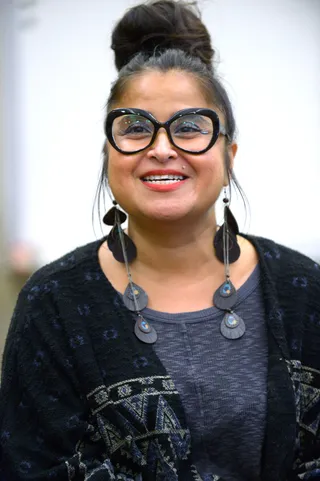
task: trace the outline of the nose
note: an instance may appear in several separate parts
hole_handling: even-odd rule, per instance
[[[161,128],[158,132],[154,142],[150,147],[147,154],[150,159],[154,159],[160,162],[165,162],[169,160],[172,160],[178,157],[177,153],[174,146],[171,143],[165,130]]]

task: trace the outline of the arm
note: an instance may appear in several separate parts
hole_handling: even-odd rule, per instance
[[[103,457],[104,450],[100,440],[93,440],[94,427],[90,425],[88,409],[77,388],[76,380],[70,372],[69,361],[62,345],[63,334],[59,333],[59,337],[55,338],[53,332],[45,327],[46,319],[47,306],[38,306],[36,311],[29,311],[28,293],[22,291],[11,324],[4,354],[0,408],[1,452],[1,479],[20,481],[43,481],[51,478],[61,481],[102,480],[106,481],[119,479],[115,473],[109,459]],[[39,329],[39,316],[44,327]],[[120,479],[130,480],[124,476]]]
[[[320,480],[320,370],[306,369],[302,369],[301,396],[302,416],[299,424],[300,438],[300,448],[297,459],[295,461],[292,476],[289,477],[289,481],[314,480]]]
[[[311,440],[310,433],[306,432],[304,436],[308,439],[309,447],[301,453],[299,458],[295,460],[293,472],[288,481],[315,480],[320,480],[320,429],[318,428],[314,439]],[[319,427],[320,424],[320,415],[318,411],[318,413],[315,422]],[[318,409],[319,412],[319,406]]]
[[[305,318],[304,332],[302,338],[302,352],[301,365],[294,371],[294,375],[299,381],[296,390],[296,402],[297,408],[300,413],[299,426],[299,437],[300,447],[297,458],[294,464],[293,477],[289,480],[320,480],[320,300],[320,275],[316,275],[320,268],[314,264],[314,279],[309,280],[312,296],[308,303],[309,309]],[[314,282],[313,286],[310,281]]]

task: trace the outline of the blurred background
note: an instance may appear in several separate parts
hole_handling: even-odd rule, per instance
[[[103,235],[98,218],[92,224],[92,209],[102,158],[104,108],[111,84],[116,76],[110,44],[111,29],[126,8],[140,2],[125,0],[0,0],[0,355],[18,292],[28,276],[36,269],[78,246]],[[241,199],[233,198],[232,207],[242,231],[268,237],[303,252],[316,260],[320,259],[319,185],[320,177],[320,0],[205,0],[199,2],[203,18],[211,33],[217,61],[216,67],[232,99],[238,124],[239,151],[236,159],[235,172],[249,200],[251,210],[246,218]]]

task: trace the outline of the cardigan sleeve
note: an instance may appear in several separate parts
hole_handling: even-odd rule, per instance
[[[299,458],[295,461],[295,465],[293,471],[289,477],[288,481],[315,480],[320,480],[320,414],[319,397],[319,393],[318,396],[318,400],[316,408],[316,412],[314,416],[314,420],[313,425],[318,427],[316,430],[314,438],[309,447],[307,452],[301,453]],[[320,392],[320,389],[318,389],[318,393]]]
[[[129,480],[125,475],[116,474],[110,460],[103,457],[103,451],[93,441],[87,450],[83,449],[83,440],[92,430],[89,420],[88,410],[70,370],[70,361],[65,353],[61,326],[56,325],[56,330],[61,335],[55,337],[46,323],[53,322],[52,312],[48,313],[52,307],[46,301],[30,310],[28,299],[30,292],[21,292],[8,334],[3,360],[0,408],[1,449],[0,478],[18,481],[42,481],[55,478],[60,481],[87,481]]]
[[[295,480],[320,480],[320,265],[314,264],[302,280],[307,279],[309,290],[306,305],[306,314],[300,318],[304,319],[304,326],[301,347],[301,362],[293,374],[294,378],[299,379],[298,388],[296,391],[296,403],[300,417],[299,422],[300,434],[299,439],[301,448],[298,452],[298,456],[295,462],[294,469]]]

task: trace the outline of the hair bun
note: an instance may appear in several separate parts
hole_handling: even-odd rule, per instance
[[[152,56],[156,50],[160,52],[169,48],[180,49],[189,54],[200,58],[206,65],[211,66],[214,55],[214,51],[211,46],[210,34],[201,20],[196,2],[188,3],[183,1],[165,0],[157,0],[150,3],[137,5],[128,10],[116,25],[112,33],[112,43],[111,47],[115,53],[115,64],[118,71],[124,66],[138,53],[143,53],[148,56]]]

